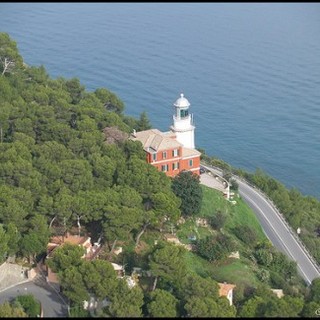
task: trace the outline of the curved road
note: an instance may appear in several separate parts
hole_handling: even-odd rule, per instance
[[[292,260],[296,261],[297,263],[298,270],[307,283],[311,284],[312,280],[320,276],[319,267],[311,259],[308,253],[296,239],[291,229],[283,220],[275,208],[266,199],[264,195],[257,190],[238,178],[234,176],[239,185],[239,193],[246,203],[252,208],[260,222],[263,229],[266,235],[277,249],[284,253]],[[203,166],[217,174],[222,174],[221,170],[218,170],[209,166],[205,165]]]
[[[41,302],[44,314],[44,317],[48,317],[52,318],[61,317],[65,318],[68,317],[68,311],[66,303],[62,299],[44,280],[40,279],[36,279],[35,281],[31,281],[20,284],[17,285],[2,291],[0,294],[0,304],[2,304],[6,301],[10,301],[16,297],[20,295],[28,294],[32,294],[37,300]]]

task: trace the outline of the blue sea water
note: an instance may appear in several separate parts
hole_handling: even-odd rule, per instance
[[[154,127],[166,132],[171,124],[173,110],[172,105],[182,91],[191,104],[190,112],[194,113],[196,146],[205,149],[208,155],[216,156],[236,167],[252,171],[259,167],[290,188],[295,186],[301,193],[320,197],[320,3],[315,3],[0,3],[0,31],[8,33],[17,43],[21,54],[28,65],[44,65],[52,78],[60,76],[67,78],[78,77],[88,90],[105,87],[116,93],[125,102],[125,113],[137,117],[145,110]]]

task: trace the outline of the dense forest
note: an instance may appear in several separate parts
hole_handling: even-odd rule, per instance
[[[271,247],[267,241],[259,242],[250,227],[233,228],[234,236],[223,231],[223,214],[217,213],[211,223],[215,231],[214,235],[197,241],[195,255],[201,257],[210,263],[224,258],[233,250],[243,247],[244,255],[255,261],[259,275],[259,286],[235,289],[235,304],[231,306],[226,298],[218,296],[218,284],[213,275],[207,278],[189,270],[186,262],[187,250],[161,240],[144,250],[137,251],[144,234],[148,232],[160,234],[176,225],[181,217],[187,218],[200,211],[202,192],[198,178],[184,172],[173,180],[146,162],[141,143],[127,139],[133,130],[145,130],[151,127],[146,114],[142,113],[138,119],[125,115],[123,102],[113,93],[103,87],[88,93],[78,79],[50,78],[44,67],[27,66],[18,51],[16,43],[5,32],[0,34],[0,263],[13,256],[27,258],[32,265],[42,258],[51,235],[62,234],[68,230],[90,235],[95,242],[99,237],[106,248],[107,258],[85,261],[80,247],[66,245],[58,248],[49,264],[58,275],[65,295],[78,314],[86,315],[80,304],[91,296],[101,301],[108,299],[112,304],[97,311],[96,315],[120,317],[134,316],[161,317],[200,316],[227,317],[313,316],[320,302],[320,279],[316,279],[309,288],[302,284],[294,263]],[[246,177],[263,189],[274,200],[293,226],[302,228],[302,237],[319,262],[319,240],[316,228],[320,229],[319,220],[320,204],[315,198],[301,196],[296,190],[288,191],[275,180],[258,173]],[[151,290],[138,286],[130,289],[124,280],[118,279],[109,261],[113,251],[120,242],[125,248],[122,258],[134,265],[150,270],[154,277]],[[285,296],[279,300],[270,290],[272,284],[284,288]],[[7,304],[4,308],[18,316],[24,313]],[[181,184],[193,189],[194,198],[182,191]]]

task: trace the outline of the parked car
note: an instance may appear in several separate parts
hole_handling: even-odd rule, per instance
[[[200,174],[202,174],[206,172],[206,169],[202,166],[200,166]]]

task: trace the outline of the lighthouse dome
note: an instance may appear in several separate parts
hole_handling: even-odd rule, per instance
[[[189,101],[185,98],[183,93],[181,93],[180,98],[178,98],[174,104],[175,107],[185,108],[190,106],[190,105]]]

